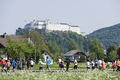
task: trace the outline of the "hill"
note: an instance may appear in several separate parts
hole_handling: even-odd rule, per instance
[[[120,42],[120,24],[118,24],[108,27],[97,30],[92,33],[88,35],[91,40],[95,38],[97,38],[101,41],[99,42],[102,42],[105,48],[107,48],[111,45],[114,44],[118,46],[118,45]]]
[[[65,53],[72,49],[78,49],[84,52],[87,52],[89,47],[88,48],[89,44],[89,40],[85,37],[81,35],[74,32],[68,31],[62,32],[58,31],[50,32],[46,32],[39,29],[35,29],[35,31],[37,31],[41,36],[42,34],[42,36],[44,39],[46,43],[46,46],[47,44],[49,48],[51,51],[51,47],[55,47],[55,45],[57,45],[59,49],[58,48],[59,53]],[[20,28],[19,27],[16,31],[16,35],[22,35],[29,34],[29,29],[28,31],[24,29]],[[50,45],[53,44],[52,46]]]

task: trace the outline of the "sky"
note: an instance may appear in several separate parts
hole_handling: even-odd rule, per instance
[[[88,34],[98,29],[111,26],[116,24],[120,23],[120,0],[0,0],[0,34],[2,34],[5,32],[8,34],[15,34],[16,29],[19,27],[23,28],[25,24],[25,22],[29,23],[30,21],[37,20],[41,20],[50,19],[51,22],[56,23],[67,23],[71,25],[75,25],[80,26],[81,32],[84,32]]]

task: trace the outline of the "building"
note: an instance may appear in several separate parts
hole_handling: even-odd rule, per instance
[[[9,35],[9,36],[5,34],[7,33],[4,33],[4,34],[0,36],[0,52],[2,52],[1,58],[2,56],[6,61],[7,59],[7,53],[3,50],[7,47],[8,41],[8,39],[11,38],[15,40],[25,40],[27,38],[25,38],[20,35]],[[51,60],[51,64],[53,64],[53,59],[50,54],[46,51],[42,51],[44,59],[45,61],[47,56],[49,56],[47,57]],[[31,38],[28,38],[28,42],[34,45],[33,42],[29,39]]]
[[[48,57],[50,59],[51,63],[49,64],[53,64],[53,57],[46,51],[42,51],[43,56],[44,58],[44,62],[46,62],[46,58]]]
[[[77,61],[85,61],[87,59],[87,55],[79,50],[72,50],[70,51],[65,54],[64,53],[65,60],[64,58],[65,62],[68,58],[70,61],[74,61],[75,58]]]
[[[33,29],[38,28],[36,29],[41,29],[45,30],[49,32],[56,31],[70,31],[75,32],[79,34],[81,34],[80,31],[80,27],[78,26],[73,26],[65,23],[61,23],[57,24],[52,23],[48,20],[41,21],[37,20],[38,21],[34,20],[32,22],[25,24],[24,30],[25,29]]]
[[[19,35],[9,35],[9,36],[5,34],[7,33],[2,34],[4,35],[0,35],[0,53],[2,53],[1,56],[2,57],[6,60],[7,60],[7,54],[4,49],[6,48],[8,43],[8,39],[11,38],[15,40],[24,40],[26,39]]]

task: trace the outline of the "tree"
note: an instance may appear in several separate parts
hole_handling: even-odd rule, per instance
[[[117,52],[117,46],[115,45],[111,45],[107,50],[107,60],[109,61],[113,61],[114,60],[118,57]]]
[[[120,59],[120,46],[117,51],[118,56]]]
[[[41,51],[44,50],[49,52],[49,50],[47,46],[43,37],[42,38],[42,34],[41,36],[37,31],[32,30],[28,32],[30,33],[25,35],[26,37],[31,39],[36,47],[36,45],[41,48],[39,48]]]
[[[11,57],[17,57],[22,58],[27,57],[31,57],[31,56],[33,52],[34,48],[31,43],[30,43],[26,40],[15,40],[9,39],[9,41],[6,49],[7,53],[8,56]]]
[[[26,32],[28,38],[28,34],[30,34],[29,37],[31,38],[35,38],[31,40],[34,40],[35,42],[39,40],[40,42],[39,38],[37,38],[35,37],[41,36],[40,39],[42,37],[44,42],[41,42],[46,44],[44,45],[48,45],[45,43],[48,43],[48,41],[56,42],[57,46],[58,44],[59,49],[59,53],[65,53],[69,51],[70,50],[71,40],[74,40],[78,47],[78,49],[79,49],[84,52],[88,52],[89,46],[89,38],[86,38],[86,37],[73,32],[68,31],[62,32],[57,31],[55,32],[50,32],[48,33],[43,30],[37,29],[33,30],[29,30],[27,31],[23,29],[21,30],[22,29],[18,29],[16,32],[16,34],[22,35],[24,33],[25,34]],[[47,51],[47,48],[45,47],[40,47],[46,49]],[[39,36],[34,36],[36,34]],[[38,44],[37,42],[36,44]]]
[[[48,47],[51,53],[55,54],[59,52],[59,48],[56,42],[48,41]]]
[[[70,43],[70,47],[69,50],[74,50],[79,49],[78,44],[74,41],[76,40],[71,39]]]
[[[102,44],[100,43],[98,39],[93,39],[90,43],[90,47],[89,48],[90,52],[89,53],[91,58],[95,59],[96,58],[100,59],[98,58],[104,58],[104,52]]]

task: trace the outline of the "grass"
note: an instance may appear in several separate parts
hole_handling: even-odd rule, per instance
[[[71,73],[67,72],[61,73],[51,73],[47,72],[46,74],[46,72],[36,73],[20,73],[6,74],[1,74],[0,76],[0,80],[120,80],[120,78],[119,73],[113,72],[115,73],[111,72],[101,72],[91,71],[93,72],[81,73],[77,73],[73,72]]]
[[[50,65],[50,68],[53,70],[58,70],[59,69],[59,65],[57,63],[53,63],[55,64]],[[86,64],[84,63],[78,63],[78,68],[81,69],[86,69]],[[36,64],[33,68],[34,70],[38,70],[40,65]],[[74,65],[72,62],[70,65],[70,69],[73,69]],[[43,65],[43,68],[46,69],[46,65]],[[66,65],[64,65],[65,67],[66,69]]]
[[[106,69],[105,71],[95,71],[97,70],[91,71],[91,70],[88,72],[36,72],[38,73],[32,72],[22,72],[18,71],[20,72],[10,73],[6,73],[8,74],[4,73],[0,73],[0,80],[120,80],[120,75],[119,77],[120,73],[118,72],[113,72],[110,70]],[[84,63],[78,63],[79,70],[86,70],[86,64]],[[57,70],[59,69],[58,64],[55,63],[50,66],[52,70]],[[35,64],[37,65],[34,65],[33,69],[36,70],[38,70],[39,69],[39,65]],[[72,63],[71,62],[70,69],[73,69],[74,64]],[[43,69],[46,69],[46,65],[42,66],[45,68]],[[11,68],[12,70],[12,67]]]
[[[52,64],[50,66],[51,71],[52,70],[58,70],[59,69],[59,65],[56,63]],[[78,63],[78,68],[81,69],[86,69],[86,64],[84,63]],[[38,70],[40,65],[36,64],[35,64],[33,68],[33,70]],[[74,65],[72,62],[70,65],[70,69],[73,69]],[[44,69],[46,69],[46,65],[44,63],[43,68]],[[27,66],[25,66],[25,69],[27,69]],[[10,68],[12,71],[12,66]],[[66,65],[64,65],[65,67],[66,69]],[[1,70],[1,65],[0,68]]]

